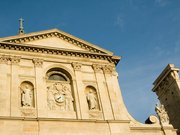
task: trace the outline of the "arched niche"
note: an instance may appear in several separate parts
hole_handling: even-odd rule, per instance
[[[34,92],[34,87],[33,83],[32,83],[29,81],[23,81],[20,85],[20,91],[21,95],[20,98],[21,96],[20,102],[21,100],[21,107],[30,108],[35,107]]]
[[[95,111],[100,110],[98,97],[96,88],[90,85],[89,85],[87,86],[86,86],[85,90],[86,98],[89,110],[91,111]]]
[[[74,100],[72,84],[72,78],[70,74],[65,70],[61,68],[52,68],[47,71],[46,76],[47,94],[47,102],[49,110],[69,111],[74,111]]]

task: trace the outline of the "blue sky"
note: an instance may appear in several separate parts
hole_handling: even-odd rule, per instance
[[[130,114],[136,119],[142,122],[151,114],[155,114],[154,109],[158,97],[151,91],[153,82],[163,69],[169,63],[173,63],[178,67],[180,67],[180,0],[93,0],[89,1],[85,0],[1,0],[0,9],[0,37],[3,37],[17,34],[18,28],[18,18],[23,17],[25,21],[25,30],[27,33],[37,31],[57,28],[78,37],[100,46],[111,51],[116,55],[122,56],[122,59],[118,65],[117,70],[119,74],[119,80],[124,100]]]

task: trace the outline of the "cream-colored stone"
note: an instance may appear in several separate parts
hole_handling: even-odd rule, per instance
[[[6,64],[0,63],[0,81],[1,79],[0,84],[0,109],[1,107],[0,115],[3,116],[10,116],[10,100],[11,102],[10,95],[10,89],[11,83],[10,85],[11,80],[10,75],[10,66]]]
[[[72,49],[74,50],[83,51],[83,49],[69,43],[65,41],[63,41],[63,40],[56,37],[50,37],[52,38],[43,39],[35,41],[28,42],[27,44],[37,45],[50,47],[54,47],[64,49],[68,49],[72,50]]]
[[[27,34],[4,38],[1,38],[0,47],[0,110],[0,134],[3,135],[59,135],[59,134],[66,135],[163,135],[176,135],[175,131],[172,126],[159,124],[158,122],[153,124],[142,124],[133,119],[129,114],[123,102],[121,92],[116,73],[115,66],[121,58],[116,56],[115,56],[110,52],[59,30],[55,29],[52,30]],[[177,80],[177,74],[173,73],[172,77]]]

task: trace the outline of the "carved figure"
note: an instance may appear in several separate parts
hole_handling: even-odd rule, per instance
[[[48,91],[47,92],[48,99],[47,97],[48,106],[50,110],[54,110],[55,108],[55,104],[54,97],[53,88],[51,87],[47,87]]]
[[[71,93],[70,89],[69,89],[65,86],[64,85],[65,99],[65,109],[66,107],[65,111],[66,110],[72,111],[73,109],[73,102],[74,100]]]
[[[22,106],[27,107],[32,107],[33,95],[32,88],[31,90],[27,84],[23,87],[25,88],[20,88],[22,89],[22,93],[21,100]]]
[[[93,110],[98,108],[97,104],[98,105],[96,94],[97,93],[92,92],[94,91],[90,89],[88,93],[87,94],[87,100],[89,107],[90,110]]]
[[[156,104],[155,110],[161,122],[161,123],[165,123],[169,124],[169,118],[166,111],[165,110],[164,105],[158,105]]]
[[[48,105],[50,110],[54,110],[58,109],[62,111],[72,111],[74,110],[73,106],[73,102],[74,100],[71,93],[71,90],[66,87],[66,86],[61,83],[56,83],[54,84],[50,87],[48,87],[48,92],[47,90],[48,96]]]

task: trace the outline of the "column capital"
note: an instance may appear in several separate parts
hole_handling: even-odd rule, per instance
[[[8,55],[0,55],[0,63],[7,64],[8,64],[9,59],[10,61],[10,56]]]
[[[43,63],[43,59],[38,58],[34,58],[33,61],[33,62],[36,68],[37,67],[42,67]]]
[[[104,73],[111,74],[114,72],[115,72],[115,66],[111,65],[104,65],[102,68]]]
[[[93,64],[92,67],[93,68],[95,72],[101,72],[102,70],[102,65],[98,64]]]
[[[79,71],[81,70],[82,64],[81,64],[77,62],[73,62],[72,64],[72,68],[73,66],[74,70]]]
[[[11,64],[18,65],[21,59],[21,56],[10,56],[10,58]]]

